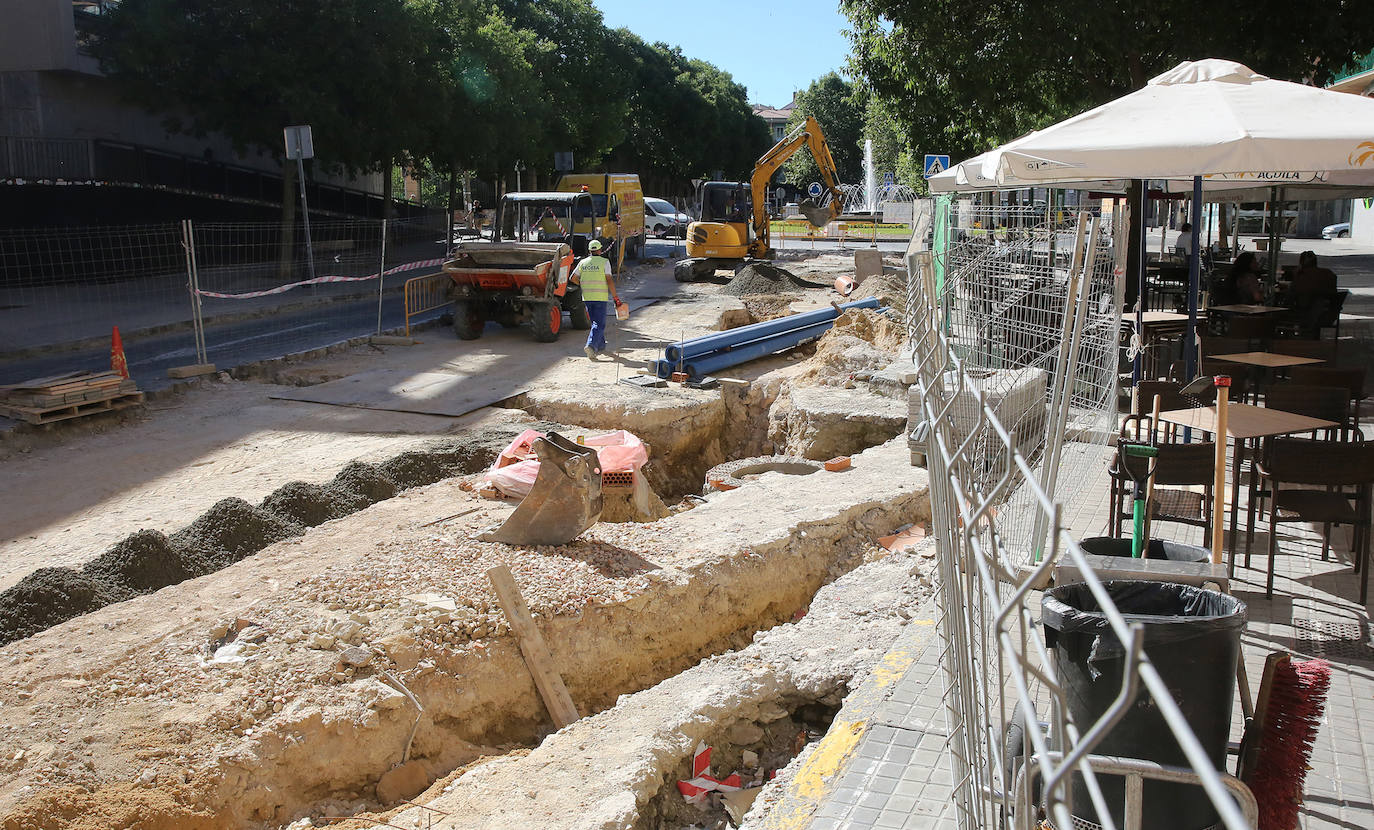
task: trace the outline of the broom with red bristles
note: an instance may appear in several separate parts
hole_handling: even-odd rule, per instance
[[[1309,760],[1330,685],[1331,666],[1324,660],[1294,661],[1287,652],[1273,652],[1267,658],[1254,716],[1246,726],[1237,776],[1249,786],[1256,799],[1259,812],[1259,830],[1296,830]]]

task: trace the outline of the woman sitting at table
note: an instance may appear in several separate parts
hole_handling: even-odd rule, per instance
[[[1234,262],[1228,274],[1219,285],[1215,305],[1238,304],[1257,304],[1263,301],[1263,290],[1259,280],[1260,270],[1257,258],[1254,253],[1248,251],[1239,255]]]

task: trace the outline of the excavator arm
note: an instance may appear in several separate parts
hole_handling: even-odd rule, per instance
[[[758,257],[765,257],[770,247],[770,218],[766,210],[767,188],[774,173],[802,146],[809,147],[831,196],[828,207],[817,206],[810,198],[800,205],[809,222],[817,227],[822,227],[837,216],[843,203],[843,195],[839,187],[836,167],[820,126],[813,116],[808,115],[803,123],[791,131],[758,160],[751,179],[754,239],[750,246],[750,255]]]

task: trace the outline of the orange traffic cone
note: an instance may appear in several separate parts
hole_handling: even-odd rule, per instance
[[[118,373],[124,378],[129,378],[128,365],[119,331],[116,325],[113,329],[111,355],[111,370]]]

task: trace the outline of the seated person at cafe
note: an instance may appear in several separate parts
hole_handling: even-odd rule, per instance
[[[1263,290],[1259,280],[1260,270],[1257,258],[1254,253],[1248,251],[1239,255],[1234,262],[1228,274],[1218,285],[1212,305],[1243,304],[1257,304],[1263,301]]]
[[[1337,278],[1333,271],[1319,266],[1314,251],[1303,251],[1299,258],[1299,267],[1293,278],[1288,291],[1289,304],[1294,310],[1293,315],[1304,334],[1312,335],[1318,329],[1320,320],[1334,302],[1337,289]]]
[[[1191,254],[1192,248],[1192,227],[1190,222],[1185,222],[1181,225],[1179,235],[1174,239],[1173,250],[1180,256],[1186,257]]]
[[[1333,271],[1319,266],[1316,254],[1309,250],[1301,253],[1299,259],[1299,268],[1293,277],[1289,292],[1295,299],[1304,296],[1335,293],[1337,289],[1337,278]]]

